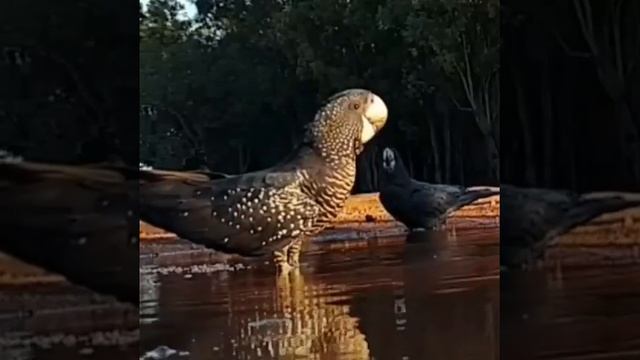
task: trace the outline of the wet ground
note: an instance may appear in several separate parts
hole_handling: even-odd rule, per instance
[[[34,279],[11,284],[3,283],[0,287],[0,359],[5,360],[60,359],[68,360],[83,359],[138,359],[138,311],[132,306],[119,303],[112,299],[96,295],[88,290],[70,284],[59,277],[46,278],[39,276],[38,283],[33,283]]]
[[[153,245],[153,251],[145,251],[140,261],[147,264],[142,270],[141,351],[151,356],[165,354],[171,359],[467,359],[490,360],[499,359],[499,311],[498,228],[490,227],[482,229],[462,229],[448,239],[442,233],[426,242],[406,242],[404,236],[343,241],[318,241],[311,243],[302,255],[300,272],[277,278],[271,265],[263,261],[236,263],[230,261],[224,266],[203,266],[201,257],[187,245],[173,242]]]
[[[501,353],[503,359],[592,360],[615,360],[640,359],[640,208],[608,214],[572,231],[561,238],[558,246],[547,251],[547,259],[541,268],[533,271],[505,272],[501,274]]]
[[[15,279],[2,271],[4,262],[0,255],[0,359],[142,359],[139,353],[171,359],[517,359],[587,360],[640,359],[640,231],[640,218],[602,219],[573,232],[574,236],[562,240],[562,246],[549,251],[549,267],[535,271],[498,274],[498,234],[497,221],[475,216],[452,219],[456,228],[455,237],[438,235],[430,239],[412,237],[408,244],[396,224],[377,221],[332,229],[306,245],[301,272],[277,278],[272,265],[261,260],[250,261],[209,251],[180,240],[143,241],[141,249],[141,339],[138,343],[138,310],[71,285],[59,277],[40,273]]]

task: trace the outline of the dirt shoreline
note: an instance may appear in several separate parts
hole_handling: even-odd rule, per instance
[[[382,230],[389,229],[395,229],[402,234],[403,226],[392,218],[383,208],[378,199],[378,193],[369,193],[367,194],[360,194],[351,196],[347,201],[343,210],[334,222],[332,228],[354,228],[357,226],[362,225],[366,228],[378,227]],[[455,218],[499,219],[500,200],[498,195],[479,200],[459,210],[452,215]],[[141,221],[140,224],[140,237],[141,241],[149,241],[161,239],[171,239],[177,237],[173,234]]]
[[[549,250],[547,260],[555,261],[583,263],[592,256],[587,253],[572,251],[576,248],[592,248],[600,252],[608,253],[614,258],[640,259],[640,209],[635,208],[600,216],[584,226],[580,226],[559,239],[558,246]],[[359,238],[395,236],[406,234],[406,229],[386,212],[379,202],[377,193],[354,195],[348,200],[343,211],[331,227],[314,237],[313,241],[337,241]],[[0,285],[13,286],[54,283],[64,282],[64,278],[22,262],[0,252]],[[450,221],[450,226],[458,228],[495,227],[499,226],[500,204],[499,195],[482,199],[455,212]],[[172,234],[140,221],[141,257],[157,248],[161,253],[172,247],[183,249],[186,242],[179,240]],[[208,257],[213,256],[209,251]]]

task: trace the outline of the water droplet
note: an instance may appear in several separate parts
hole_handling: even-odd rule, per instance
[[[185,211],[181,213],[181,216],[185,217],[189,215],[189,212],[187,211]]]
[[[87,240],[88,240],[87,237],[82,237],[78,239],[76,240],[78,241],[76,241],[78,245],[82,245],[86,244]]]
[[[230,238],[226,237],[223,239],[223,241],[225,244],[228,243],[229,239]]]

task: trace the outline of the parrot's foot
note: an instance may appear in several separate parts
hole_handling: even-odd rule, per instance
[[[294,268],[298,268],[300,264],[299,261],[300,254],[302,245],[302,241],[299,239],[297,240],[296,240],[291,244],[287,250],[287,261],[290,266]]]
[[[286,275],[293,267],[289,264],[288,260],[287,249],[284,249],[280,251],[274,251],[273,254],[274,259],[274,263],[276,266],[277,273],[281,275]]]

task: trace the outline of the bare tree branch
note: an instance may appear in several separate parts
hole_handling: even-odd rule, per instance
[[[597,57],[599,54],[599,50],[595,42],[593,35],[593,29],[591,15],[591,10],[590,5],[588,2],[589,0],[573,0],[574,5],[575,9],[580,25],[583,35],[589,46],[593,55]],[[587,9],[583,9],[580,4],[581,1],[582,1],[583,6]]]
[[[457,108],[458,110],[471,112],[474,111],[471,107],[465,107],[461,106],[459,102],[455,99],[455,97],[450,94],[448,94],[449,97]]]
[[[18,45],[4,46],[19,49],[23,49],[23,51],[41,56],[52,60],[63,67],[71,78],[81,98],[87,106],[89,108],[93,111],[93,116],[95,116],[100,123],[104,123],[104,114],[101,108],[91,94],[75,67],[63,57],[48,49],[43,48],[37,45],[23,44]]]
[[[469,55],[470,49],[466,41],[466,37],[464,33],[462,35],[462,40],[464,59],[464,63],[467,77],[468,81],[468,86],[470,90],[470,102],[475,110],[476,106],[475,103],[475,99],[473,79],[471,72],[471,68],[469,59]]]
[[[191,131],[184,116],[174,109],[168,106],[155,103],[148,103],[140,106],[152,106],[156,108],[165,110],[175,118],[182,129],[187,138],[187,140],[191,143],[193,147],[199,151],[204,151],[200,138]]]
[[[624,78],[624,68],[622,56],[620,27],[621,25],[621,11],[622,1],[618,1],[615,5],[612,21],[613,30],[614,36],[615,56],[616,62],[616,66],[618,75],[621,79]]]
[[[571,50],[567,44],[562,38],[560,34],[558,33],[556,29],[553,29],[553,32],[560,45],[563,49],[566,54],[570,56],[577,57],[586,58],[590,58],[594,55],[588,52],[583,52],[579,51]]]

